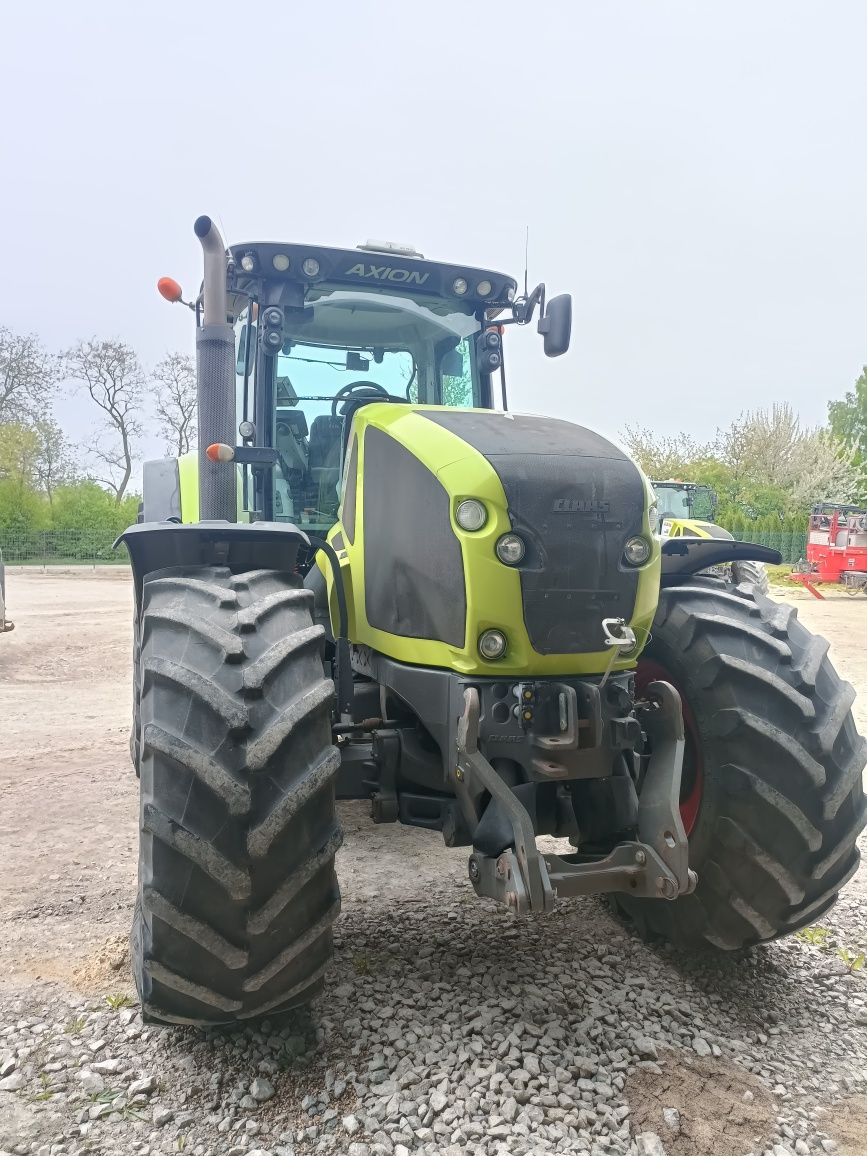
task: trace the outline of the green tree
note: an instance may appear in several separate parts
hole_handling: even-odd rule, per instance
[[[93,480],[86,480],[58,487],[55,492],[52,510],[52,527],[59,530],[86,530],[101,531],[108,535],[117,535],[136,520],[139,498],[135,495],[129,495],[118,504],[113,494]]]
[[[39,527],[47,522],[45,503],[37,491],[35,481],[36,463],[39,451],[39,440],[35,431],[24,423],[10,422],[0,425],[0,525],[6,530],[22,530]]]
[[[867,464],[867,366],[865,366],[855,383],[853,390],[847,391],[843,400],[830,402],[828,406],[829,423],[832,434],[839,440],[854,448],[861,464]]]

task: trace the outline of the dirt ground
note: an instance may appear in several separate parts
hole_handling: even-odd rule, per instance
[[[127,940],[136,880],[137,783],[128,758],[132,589],[126,568],[68,571],[7,570],[8,602],[16,630],[0,638],[0,996],[43,988],[101,996],[133,991],[129,974]],[[466,886],[466,853],[446,849],[437,834],[399,826],[372,826],[359,803],[340,807],[346,842],[337,862],[346,909],[357,911],[378,899],[412,905],[437,894],[445,904]],[[669,1071],[663,1088],[646,1075],[628,1089],[636,1123],[653,1123],[663,1099],[672,1103],[672,1087],[678,1085],[684,1128],[669,1156],[735,1152],[742,1135],[759,1132],[758,1117],[772,1119],[764,1099],[757,1095],[754,1109],[741,1111],[740,1130],[728,1146],[714,1109],[715,1097],[725,1102],[725,1119],[742,1097],[747,1078],[739,1068],[723,1078],[719,1067],[696,1065],[694,1055],[673,1081]],[[832,656],[841,674],[861,692],[854,709],[860,730],[867,730],[867,599],[832,593],[824,603],[813,600],[806,592],[785,590],[782,596],[796,604],[804,624],[831,640]],[[867,1153],[867,1098],[853,1097],[840,1117],[837,1133],[842,1152]],[[867,896],[867,872],[863,867],[846,891],[852,898]]]
[[[128,984],[124,957],[136,874],[137,784],[128,756],[132,589],[125,567],[60,571],[25,569],[8,571],[8,599],[17,629],[0,642],[0,985],[36,978],[65,980],[77,987],[102,986],[113,976],[120,988]],[[420,829],[368,824],[363,806],[352,805],[341,808],[347,843],[339,862],[342,889],[362,899],[393,891],[409,874],[411,891],[421,892],[451,876],[464,880],[465,854],[445,848],[440,838]],[[833,592],[821,603],[802,591],[784,591],[807,626],[829,639],[837,669],[861,692],[854,707],[860,731],[867,732],[867,600]],[[857,882],[867,889],[863,868]]]

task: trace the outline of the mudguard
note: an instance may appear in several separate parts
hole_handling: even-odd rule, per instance
[[[234,572],[256,569],[294,570],[299,547],[310,545],[308,536],[293,524],[270,522],[232,523],[224,521],[200,522],[189,524],[162,521],[137,523],[129,527],[114,543],[115,549],[121,541],[126,547],[130,557],[138,605],[144,575],[170,567],[215,565],[227,566]]]
[[[662,545],[662,566],[661,583],[663,587],[676,585],[684,578],[699,571],[723,564],[749,560],[774,565],[782,564],[782,555],[777,551],[760,545],[733,540],[712,538],[681,538],[666,539]]]

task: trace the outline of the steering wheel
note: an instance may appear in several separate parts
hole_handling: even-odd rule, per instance
[[[347,400],[355,390],[363,388],[387,400],[391,400],[391,396],[386,389],[377,383],[360,379],[355,381],[347,383],[338,390],[333,399],[331,405],[331,414],[333,418],[337,413],[337,406],[341,400]]]

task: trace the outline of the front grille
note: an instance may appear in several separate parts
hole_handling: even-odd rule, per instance
[[[638,572],[622,564],[623,544],[628,537],[642,532],[645,500],[644,482],[636,466],[617,448],[598,435],[579,426],[553,418],[446,410],[439,413],[426,412],[424,416],[450,430],[484,455],[501,479],[514,529],[528,540],[528,554],[520,569],[524,621],[533,647],[539,654],[569,654],[604,650],[603,617],[631,618],[637,592]]]

